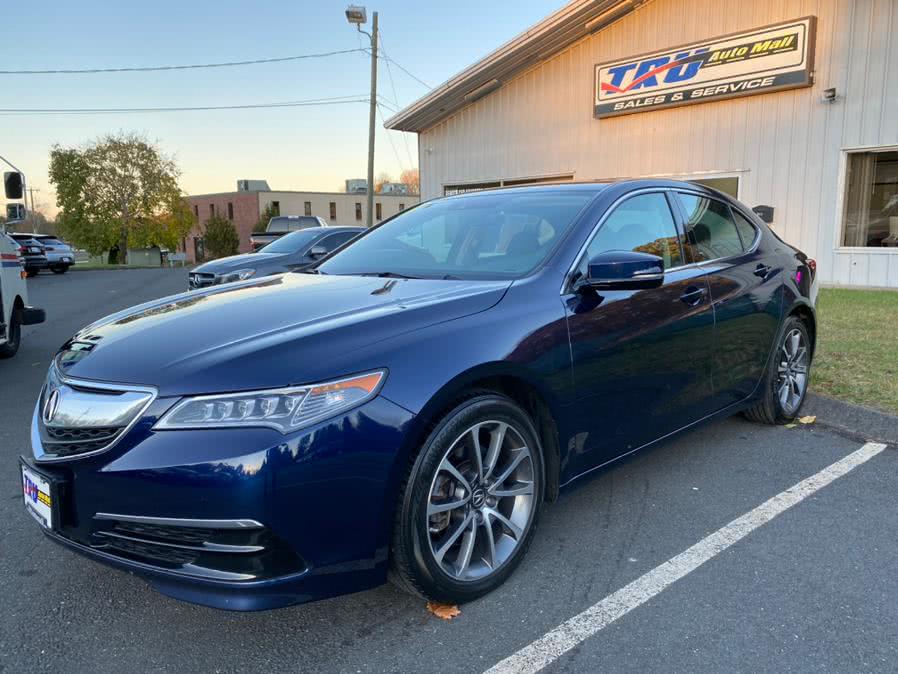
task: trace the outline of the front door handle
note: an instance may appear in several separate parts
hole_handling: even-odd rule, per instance
[[[684,302],[692,306],[695,306],[701,303],[707,293],[707,289],[702,287],[693,286],[689,286],[679,298]]]
[[[755,269],[753,273],[757,276],[766,279],[770,272],[772,268],[768,265],[764,265],[763,263],[759,263]]]

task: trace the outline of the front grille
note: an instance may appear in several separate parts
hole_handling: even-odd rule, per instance
[[[70,456],[98,450],[115,441],[123,429],[111,427],[99,428],[91,428],[45,427],[44,430],[46,434],[45,449],[56,456]]]
[[[116,443],[137,420],[155,396],[154,390],[140,387],[129,388],[70,379],[60,376],[54,364],[50,371],[36,411],[36,418],[42,452],[34,452],[38,461],[60,460],[102,451]]]
[[[191,289],[204,288],[216,284],[216,278],[215,274],[209,273],[193,272],[188,275],[188,284]]]

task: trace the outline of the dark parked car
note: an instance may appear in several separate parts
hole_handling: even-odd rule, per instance
[[[358,227],[314,227],[292,232],[273,241],[257,252],[227,257],[208,262],[197,267],[188,273],[188,288],[192,290],[219,284],[302,269],[311,265],[329,253],[351,240],[365,229]]]
[[[43,269],[47,269],[49,264],[47,256],[41,243],[33,234],[21,233],[13,233],[8,235],[20,245],[20,252],[27,276],[32,277],[36,275]]]
[[[33,415],[32,455],[21,463],[26,505],[50,538],[82,554],[145,576],[158,590],[181,599],[228,609],[263,609],[360,590],[392,578],[406,590],[443,602],[467,601],[494,589],[511,574],[529,546],[543,502],[554,500],[561,489],[605,464],[704,422],[742,412],[762,423],[785,423],[795,418],[804,400],[815,339],[815,263],[769,230],[748,208],[715,191],[689,183],[653,180],[601,185],[548,185],[470,193],[427,202],[375,227],[310,270],[241,282],[162,299],[111,315],[77,332],[54,359]]]

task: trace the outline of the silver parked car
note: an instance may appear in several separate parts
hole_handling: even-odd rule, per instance
[[[34,234],[33,239],[37,240],[42,246],[48,262],[47,268],[58,274],[64,274],[75,262],[74,248],[56,236],[41,234]]]

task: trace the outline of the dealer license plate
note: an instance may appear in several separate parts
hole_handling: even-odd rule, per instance
[[[50,529],[54,528],[54,514],[53,491],[51,482],[39,473],[23,463],[21,466],[24,501],[26,509],[43,527]]]

